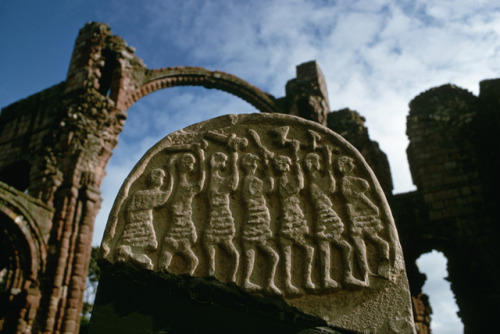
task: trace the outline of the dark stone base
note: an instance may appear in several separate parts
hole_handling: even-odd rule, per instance
[[[328,327],[323,320],[304,314],[286,304],[281,299],[248,294],[235,285],[222,284],[214,279],[162,274],[148,271],[138,271],[121,265],[103,266],[90,325],[89,334],[112,333],[238,333],[354,333],[346,330]]]

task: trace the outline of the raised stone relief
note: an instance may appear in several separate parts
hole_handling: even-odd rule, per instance
[[[333,208],[329,195],[334,194],[336,186],[336,182],[333,174],[332,157],[333,146],[326,145],[321,148],[323,155],[322,159],[320,154],[312,152],[306,154],[305,159],[305,164],[308,177],[308,185],[310,200],[315,211],[315,235],[318,245],[320,255],[321,271],[321,276],[323,288],[337,288],[338,284],[335,280],[331,278],[331,243],[339,249],[341,253],[343,268],[343,282],[348,286],[367,286],[366,280],[360,281],[353,277],[353,263],[352,248],[343,235],[344,225],[339,216]],[[312,146],[315,148],[315,142]]]
[[[147,254],[157,250],[158,244],[153,225],[153,208],[163,205],[167,200],[171,192],[173,183],[170,181],[170,189],[166,191],[159,190],[163,183],[165,173],[162,169],[156,168],[151,171],[149,177],[149,182],[152,189],[140,190],[135,192],[126,207],[126,222],[115,253],[117,262],[128,262],[136,266],[147,269],[153,269],[153,264],[151,259]]]
[[[378,274],[388,279],[390,270],[389,251],[389,245],[379,234],[383,227],[379,217],[379,208],[366,196],[366,192],[370,189],[370,185],[365,179],[351,175],[355,166],[354,159],[347,156],[342,156],[337,158],[337,168],[341,176],[341,192],[347,202],[346,206],[351,223],[350,228],[351,236],[358,254],[357,259],[365,282],[368,280],[368,275],[372,273],[368,265],[365,238],[369,239],[375,243],[379,252],[379,257],[376,265]]]
[[[411,319],[411,309],[402,255],[392,216],[383,193],[373,173],[359,153],[341,137],[323,126],[291,116],[271,114],[225,115],[170,134],[151,148],[136,166],[122,186],[111,213],[103,243],[103,258],[111,263],[123,262],[140,269],[158,271],[166,275],[187,274],[196,277],[212,277],[223,283],[234,283],[245,291],[279,298],[307,313],[323,318],[330,324],[363,332],[390,327],[391,312]],[[379,312],[365,321],[358,320],[374,312]]]
[[[198,258],[192,249],[192,245],[196,242],[198,238],[196,228],[192,219],[192,203],[194,196],[202,190],[205,181],[204,152],[200,146],[194,146],[200,165],[199,177],[193,181],[189,180],[190,175],[193,171],[196,160],[194,155],[190,153],[184,153],[172,156],[168,164],[170,172],[172,185],[175,181],[176,185],[174,194],[169,204],[168,219],[169,217],[168,227],[163,240],[163,245],[159,255],[158,266],[161,271],[168,271],[171,262],[174,254],[178,254],[184,256],[188,262],[188,273],[192,276],[199,262]],[[179,175],[175,179],[174,175]]]
[[[262,286],[251,282],[250,278],[255,264],[256,249],[264,253],[270,266],[268,276],[265,283],[265,288],[268,293],[279,295],[283,293],[275,286],[274,279],[279,258],[278,254],[269,243],[269,240],[273,238],[273,233],[271,230],[271,217],[265,195],[273,191],[274,187],[274,179],[272,178],[269,163],[269,158],[273,158],[273,154],[261,144],[259,135],[253,129],[248,129],[249,134],[258,146],[258,150],[261,157],[251,153],[247,153],[243,156],[241,164],[245,174],[242,186],[242,196],[245,207],[244,213],[246,217],[242,229],[242,246],[245,256],[244,260],[243,283],[243,288],[248,291],[260,291],[264,288]],[[257,170],[260,163],[264,164],[263,178],[258,177]]]
[[[278,191],[280,206],[279,219],[278,217],[280,244],[283,255],[285,268],[284,275],[285,289],[290,294],[299,294],[300,290],[292,284],[292,254],[293,246],[297,246],[305,251],[305,258],[303,272],[303,279],[305,288],[314,290],[315,286],[312,280],[312,264],[314,252],[314,248],[306,238],[309,236],[309,229],[307,220],[305,219],[299,196],[300,191],[304,188],[304,180],[302,170],[298,160],[299,142],[286,141],[283,136],[282,144],[290,143],[291,145],[294,162],[287,155],[278,155],[275,160],[276,169],[278,173]],[[288,128],[284,128],[284,132],[288,133]],[[280,134],[284,133],[280,130]]]

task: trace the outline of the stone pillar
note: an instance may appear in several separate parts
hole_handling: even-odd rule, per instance
[[[99,88],[99,79],[101,75],[99,69],[105,65],[105,61],[102,56],[102,52],[105,45],[106,38],[111,37],[111,31],[108,25],[95,22],[91,22],[86,24],[80,31],[76,41],[67,75],[66,84],[66,93],[81,90],[92,87]]]
[[[35,331],[46,333],[51,333],[58,330],[59,319],[62,314],[57,311],[65,304],[67,292],[67,283],[66,276],[71,270],[71,258],[72,237],[74,234],[74,228],[73,219],[78,213],[76,204],[78,195],[78,188],[71,184],[65,184],[59,188],[55,204],[56,208],[52,233],[49,243],[51,250],[48,255],[47,265],[42,282],[42,299],[35,326]]]
[[[71,334],[78,333],[80,316],[82,307],[82,300],[87,278],[88,269],[90,258],[94,219],[100,207],[101,200],[100,191],[96,187],[94,177],[96,176],[91,172],[84,172],[82,176],[82,186],[79,191],[80,193],[77,206],[82,208],[80,219],[76,224],[79,226],[74,249],[74,254],[71,275],[69,282],[66,307],[64,311],[65,314],[62,323],[61,333]]]
[[[285,110],[288,114],[294,115],[326,125],[327,119],[327,115],[330,110],[326,82],[325,78],[318,64],[314,60],[306,63],[301,64],[296,67],[296,78],[288,81],[286,85]]]
[[[424,294],[420,294],[416,296],[412,296],[412,302],[414,314],[415,324],[417,334],[430,334],[431,332],[430,326],[432,310],[429,303],[428,296]]]

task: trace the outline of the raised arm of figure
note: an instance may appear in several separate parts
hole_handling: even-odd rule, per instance
[[[360,193],[359,195],[359,199],[374,211],[375,215],[378,216],[379,214],[379,209],[364,193]]]
[[[230,156],[231,180],[230,187],[233,192],[237,189],[239,182],[239,171],[237,162],[238,160],[238,154],[236,150],[232,152],[231,152]]]
[[[296,179],[299,190],[299,191],[303,189],[304,187],[304,177],[302,169],[300,164],[298,160],[297,159],[294,163],[296,170]]]
[[[196,191],[197,193],[202,191],[205,184],[206,177],[206,173],[205,154],[204,149],[208,147],[208,145],[207,141],[203,139],[201,142],[194,145],[194,152],[199,162],[199,177],[197,182],[196,183]]]
[[[265,184],[266,186],[265,192],[268,193],[270,193],[274,191],[275,189],[275,182],[274,178],[271,173],[271,168],[270,166],[266,166],[265,170],[266,170]]]
[[[167,183],[167,188],[165,192],[165,196],[164,200],[162,204],[166,203],[166,202],[172,193],[174,185],[174,177],[173,172],[169,165],[168,171],[169,177]],[[173,167],[172,169],[174,169]]]
[[[334,177],[333,164],[333,147],[329,145],[325,145],[324,147],[325,155],[325,168],[329,182],[329,192],[333,194],[335,192],[336,186],[336,182]]]

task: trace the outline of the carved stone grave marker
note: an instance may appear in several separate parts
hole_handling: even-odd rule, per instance
[[[219,117],[170,134],[151,148],[134,168],[122,186],[113,206],[102,245],[101,259],[113,264],[122,263],[137,269],[156,272],[160,275],[186,275],[199,278],[211,278],[229,285],[234,284],[247,293],[280,300],[306,314],[324,320],[328,326],[366,333],[414,333],[414,328],[408,286],[401,249],[391,212],[380,186],[373,173],[357,150],[336,133],[318,124],[291,116],[274,114],[244,114]]]

